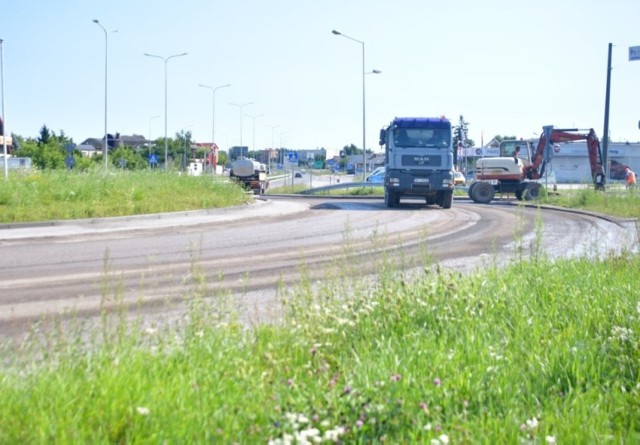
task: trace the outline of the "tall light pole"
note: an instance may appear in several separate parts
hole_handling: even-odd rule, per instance
[[[264,117],[264,114],[260,114],[262,115],[244,115],[253,119],[253,140],[252,147],[254,151],[256,150],[255,139],[255,121],[257,118]]]
[[[233,103],[229,103],[229,105],[235,106],[239,107],[240,113],[240,155],[241,159],[243,157],[242,153],[242,149],[243,123],[243,108],[246,106],[251,105],[254,103],[252,102],[248,102],[250,103],[239,104]]]
[[[183,53],[177,54],[166,57],[161,56],[152,54],[144,53],[145,56],[162,59],[164,63],[164,113],[165,117],[164,128],[165,150],[164,159],[164,169],[167,170],[168,164],[168,148],[167,125],[167,64],[170,59],[187,55],[189,53],[185,52]]]
[[[222,85],[215,87],[210,86],[206,85],[200,84],[198,86],[212,90],[212,144],[215,143],[215,95],[217,90],[223,88],[232,86],[229,84]]]
[[[108,149],[107,126],[107,119],[108,101],[107,102],[108,85],[108,32],[104,26],[96,19],[92,21],[99,26],[104,32],[105,38],[105,72],[104,91],[105,89],[104,98],[104,150],[103,148],[105,163],[105,169],[108,169]],[[117,32],[117,30],[114,30],[110,32]]]
[[[365,43],[362,41],[349,36],[342,33],[336,30],[332,30],[332,34],[341,36],[358,43],[362,45],[362,128],[363,150],[363,178],[366,178],[366,117],[365,94],[365,77],[367,73],[365,71]],[[370,73],[378,74],[379,73],[376,69]]]
[[[6,138],[6,126],[4,100],[4,73],[3,50],[3,39],[0,39],[0,94],[2,98],[1,101],[1,114],[2,112],[1,121],[2,126],[3,148],[3,153],[5,180],[8,179],[8,158]]]
[[[271,128],[271,147],[269,151],[268,158],[268,163],[269,173],[271,170],[271,152],[274,148],[274,130],[277,128],[281,127],[281,125],[266,125]]]

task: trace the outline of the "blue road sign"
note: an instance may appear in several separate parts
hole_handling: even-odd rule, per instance
[[[154,165],[158,163],[158,159],[156,154],[150,154],[148,158],[148,160],[149,164]]]

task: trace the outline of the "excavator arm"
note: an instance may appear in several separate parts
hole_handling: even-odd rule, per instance
[[[602,164],[602,158],[599,139],[593,129],[589,129],[588,133],[579,133],[579,129],[553,129],[553,127],[545,127],[545,130],[541,136],[539,141],[531,164],[523,169],[524,176],[529,179],[540,179],[544,173],[545,164],[544,155],[545,149],[549,143],[553,143],[586,140],[587,144],[589,161],[592,177],[596,190],[604,190],[605,178],[604,170]]]

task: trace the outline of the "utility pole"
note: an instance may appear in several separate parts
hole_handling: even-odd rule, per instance
[[[602,156],[603,168],[605,175],[605,183],[609,173],[608,162],[608,151],[609,129],[609,120],[610,98],[611,71],[612,53],[612,43],[608,43],[608,48],[607,78],[606,82],[605,109],[603,138],[603,142],[602,146],[603,150]]]

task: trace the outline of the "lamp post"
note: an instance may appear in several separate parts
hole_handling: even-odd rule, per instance
[[[223,88],[232,86],[229,84],[222,85],[215,87],[210,86],[206,85],[200,84],[198,86],[212,90],[212,143],[215,143],[215,94],[217,90]]]
[[[2,126],[3,148],[4,172],[6,181],[8,178],[8,158],[6,138],[7,138],[6,133],[4,99],[4,73],[3,50],[3,39],[0,39],[0,94],[2,98],[1,103],[1,110],[2,115],[0,121]]]
[[[104,91],[105,89],[104,98],[104,147],[105,169],[108,169],[108,149],[107,126],[107,117],[108,103],[107,99],[108,87],[108,32],[104,26],[96,19],[92,21],[99,26],[104,32],[105,38],[105,72]],[[114,30],[110,32],[117,32],[117,30]]]
[[[274,148],[274,130],[277,128],[281,127],[281,125],[266,125],[271,128],[271,147],[269,151],[268,158],[268,163],[269,173],[271,170],[271,152]]]
[[[229,84],[222,85],[215,87],[210,86],[206,85],[200,84],[198,86],[212,90],[212,139],[211,154],[210,152],[211,158],[211,163],[212,175],[215,175],[214,161],[214,157],[217,156],[217,151],[213,148],[216,146],[215,141],[215,95],[217,90],[223,88],[232,86]]]
[[[165,117],[164,128],[165,150],[164,161],[164,169],[167,170],[168,162],[168,148],[167,125],[167,64],[170,59],[187,55],[189,53],[185,52],[184,53],[172,55],[168,57],[164,57],[157,55],[152,54],[144,53],[145,56],[162,59],[164,63],[164,113]]]
[[[255,139],[255,121],[257,118],[264,117],[264,114],[260,114],[262,115],[244,115],[253,119],[253,130],[252,128],[253,134],[253,138],[252,147],[254,150],[255,151],[256,150]]]
[[[186,171],[187,163],[187,136],[189,136],[189,142],[191,142],[191,140],[189,132],[185,131],[188,128],[193,127],[193,124],[188,124],[182,129],[183,145],[183,151],[181,167],[181,171],[185,172]]]
[[[239,107],[240,113],[240,155],[241,159],[243,157],[242,152],[242,142],[243,130],[242,132],[243,126],[243,111],[242,111],[245,106],[251,105],[254,103],[252,102],[248,102],[250,103],[239,104],[233,103],[229,103],[229,105],[235,106]]]
[[[334,30],[331,32],[335,35],[341,36],[358,43],[362,45],[362,128],[363,150],[363,179],[366,178],[366,118],[365,95],[365,77],[367,73],[365,71],[365,43],[362,41],[349,36],[342,33],[336,30]],[[375,70],[370,73],[375,74],[379,74],[381,71]]]

